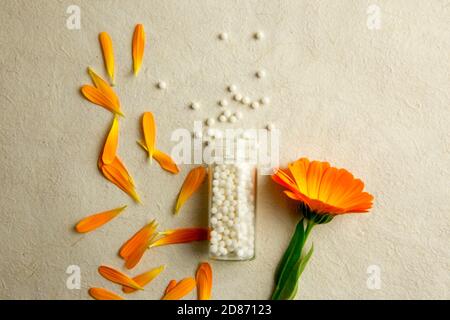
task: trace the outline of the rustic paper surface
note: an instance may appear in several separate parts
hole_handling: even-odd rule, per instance
[[[450,2],[410,0],[375,1],[381,10],[381,29],[372,31],[367,25],[369,1],[167,1],[22,1],[2,0],[0,14],[0,148],[0,299],[86,299],[89,286],[102,286],[118,293],[120,288],[97,275],[98,265],[123,266],[117,254],[119,246],[147,221],[156,217],[163,229],[206,224],[206,188],[189,200],[178,217],[171,214],[175,199],[189,166],[182,166],[180,175],[170,176],[155,164],[150,167],[145,154],[134,142],[140,137],[139,117],[145,110],[153,111],[158,123],[158,147],[170,151],[170,133],[179,127],[191,128],[193,121],[219,115],[217,101],[228,96],[225,87],[233,82],[250,97],[268,95],[272,103],[256,111],[243,108],[245,126],[259,129],[272,122],[282,131],[281,158],[282,165],[301,156],[330,161],[334,166],[345,167],[366,183],[367,190],[376,196],[372,213],[339,217],[329,224],[317,227],[311,235],[316,249],[301,281],[298,299],[373,299],[450,298],[450,230],[449,226],[450,100]],[[272,291],[274,271],[298,220],[293,205],[267,177],[258,179],[257,258],[249,263],[212,262],[214,273],[214,299],[267,299]],[[90,66],[105,76],[97,34],[106,30],[114,41],[117,89],[126,117],[121,123],[119,154],[134,177],[144,205],[134,204],[123,192],[105,180],[97,170],[96,161],[112,119],[110,113],[83,100],[78,87],[90,81],[85,69]],[[200,243],[157,248],[148,252],[132,275],[165,263],[167,269],[144,291],[128,296],[139,299],[159,299],[169,280],[193,275],[199,262],[207,259],[207,244]],[[127,204],[127,210],[107,226],[86,235],[75,234],[72,227],[82,216]],[[131,40],[135,23],[144,23],[148,39],[142,71],[136,79],[131,72]],[[68,30],[66,24],[68,6],[77,4],[81,10],[81,30]],[[81,268],[81,290],[68,290],[66,269],[72,264]],[[381,288],[373,291],[367,284],[371,265],[380,270]],[[253,73],[262,68],[268,71],[266,78],[257,81]],[[252,41],[252,34],[261,29],[265,35],[264,41]],[[188,109],[190,101],[199,101],[202,106],[197,113]],[[158,80],[164,80],[168,87],[164,92],[154,87]],[[223,30],[230,36],[224,43],[216,39]]]

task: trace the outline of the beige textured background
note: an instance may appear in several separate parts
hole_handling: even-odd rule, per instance
[[[140,133],[138,118],[145,109],[155,112],[159,128],[159,144],[163,150],[170,150],[169,134],[178,127],[191,127],[193,120],[219,113],[216,101],[226,96],[225,86],[234,82],[248,94],[270,96],[273,104],[256,112],[245,111],[246,126],[259,128],[272,120],[282,131],[281,159],[284,164],[303,155],[347,168],[366,182],[367,190],[375,195],[375,206],[369,215],[338,217],[329,225],[317,227],[312,236],[316,251],[302,278],[299,299],[450,298],[449,206],[450,102],[450,0],[302,1],[298,0],[238,1],[93,1],[22,1],[2,0],[0,4],[0,108],[0,188],[0,297],[8,299],[85,299],[89,285],[118,289],[96,274],[98,264],[123,265],[116,253],[121,244],[148,220],[156,217],[163,228],[205,224],[206,190],[194,196],[178,218],[170,215],[174,200],[188,167],[179,176],[170,176],[155,166],[150,167],[135,142]],[[267,299],[271,293],[273,272],[298,218],[293,212],[293,206],[266,177],[260,179],[257,230],[257,260],[241,263],[213,262],[215,299]],[[137,205],[100,175],[95,163],[111,118],[109,113],[81,99],[79,86],[90,81],[84,69],[90,65],[104,74],[97,36],[100,31],[109,31],[114,41],[117,66],[117,90],[127,117],[121,124],[120,154],[135,179],[145,205]],[[167,270],[144,291],[131,298],[158,299],[168,281],[192,275],[198,262],[207,258],[205,244],[164,247],[148,253],[133,274],[164,263]],[[72,232],[73,224],[85,215],[129,203],[124,214],[98,231],[83,236]],[[131,37],[135,23],[145,23],[149,41],[141,75],[135,80],[131,75]],[[82,267],[82,290],[67,290],[65,269],[72,264]],[[381,31],[368,30],[366,9],[371,2],[379,5],[382,13]],[[66,8],[72,4],[80,5],[82,29],[73,31],[66,28]],[[371,265],[381,267],[381,290],[368,290],[366,269]],[[264,30],[267,39],[258,43],[250,39],[255,30]],[[190,111],[186,105],[193,99],[203,104],[200,112]],[[262,81],[251,76],[259,68],[265,68],[269,75]],[[159,78],[168,82],[168,91],[159,91],[153,86]],[[231,34],[228,42],[218,42],[215,36],[223,30]]]

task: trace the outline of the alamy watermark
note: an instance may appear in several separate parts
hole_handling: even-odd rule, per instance
[[[260,174],[265,175],[270,175],[279,164],[279,149],[280,131],[277,129],[270,130],[260,129],[243,129],[239,128],[220,130],[212,128],[204,129],[201,121],[194,121],[194,132],[201,133],[192,135],[191,131],[185,128],[179,128],[173,131],[171,135],[171,141],[176,143],[172,148],[170,154],[176,163],[181,164],[204,164],[221,163],[233,161],[242,161],[254,163],[258,165]]]
[[[81,289],[81,268],[77,265],[69,265],[66,270],[66,274],[70,275],[66,278],[66,287],[70,290],[77,290]]]
[[[368,277],[366,283],[368,289],[373,290],[377,290],[381,289],[381,268],[377,265],[372,265],[368,266],[367,271]]]
[[[67,7],[66,12],[69,15],[66,20],[66,25],[67,29],[72,30],[80,30],[81,28],[81,10],[79,6],[75,5],[71,5]]]

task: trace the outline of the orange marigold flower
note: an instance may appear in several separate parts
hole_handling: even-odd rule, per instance
[[[289,164],[287,169],[278,169],[272,176],[273,180],[287,189],[284,193],[290,198],[303,202],[312,212],[320,215],[327,214],[331,216],[348,213],[362,213],[367,212],[372,206],[373,196],[367,192],[363,192],[364,184],[360,179],[356,179],[351,173],[344,169],[340,169],[330,166],[329,162],[310,161],[306,158],[302,158]]]

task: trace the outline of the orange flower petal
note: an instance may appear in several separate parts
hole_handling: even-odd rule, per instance
[[[158,163],[161,167],[163,169],[169,172],[174,174],[178,174],[180,170],[179,169],[177,165],[171,157],[163,152],[157,149],[155,149],[153,156],[153,157]],[[143,142],[139,141],[137,142],[144,150],[148,151],[147,147],[146,146]]]
[[[116,294],[103,288],[90,288],[89,291],[88,291],[91,296],[92,297],[97,300],[123,300],[125,299]]]
[[[120,110],[120,106],[118,106],[114,99],[106,94],[101,90],[95,87],[87,85],[81,86],[81,92],[85,98],[91,102],[104,108],[116,114],[123,116],[123,114]]]
[[[95,214],[87,217],[83,219],[77,224],[75,228],[77,232],[81,233],[85,233],[96,229],[105,224],[114,218],[126,208],[126,204],[125,206],[107,211]]]
[[[132,197],[136,202],[141,203],[140,198],[135,189],[132,177],[128,173],[122,162],[116,157],[111,164],[105,164],[99,159],[99,167],[101,171],[106,178],[117,186],[122,190]]]
[[[143,290],[143,288],[134,280],[122,272],[111,267],[105,266],[101,266],[98,268],[98,272],[105,278],[115,283],[138,290]]]
[[[142,248],[146,249],[149,242],[156,231],[157,223],[153,220],[142,228],[137,232],[126,242],[122,246],[119,251],[119,254],[123,259],[127,260],[133,253],[138,252]]]
[[[153,114],[150,112],[146,112],[143,114],[142,121],[142,126],[144,135],[145,143],[150,159],[152,158],[155,150],[156,134],[156,127]]]
[[[175,209],[175,213],[178,213],[183,205],[201,185],[204,181],[206,176],[206,169],[202,165],[191,170],[186,177],[179,194],[178,197]]]
[[[160,267],[155,268],[148,271],[135,277],[133,277],[133,280],[141,286],[143,287],[153,280],[154,279],[164,270],[164,266],[160,266]],[[124,293],[131,293],[136,291],[136,290],[129,287],[128,287],[123,286],[122,289]]]
[[[209,239],[209,228],[179,228],[181,229],[168,230],[160,234],[164,235],[159,239],[151,243],[149,247],[155,247],[165,245],[185,243],[196,241],[203,241]]]
[[[93,82],[95,87],[101,91],[114,102],[116,106],[120,109],[120,102],[118,97],[110,85],[102,78],[90,67],[88,67],[88,73],[91,78],[92,82]]]
[[[176,280],[171,280],[167,286],[165,290],[164,294],[167,294],[169,292],[176,286],[177,282]]]
[[[210,300],[211,298],[212,284],[212,270],[210,264],[206,262],[200,264],[199,268],[197,269],[196,276],[197,290],[198,300]]]
[[[116,153],[118,144],[119,130],[119,123],[117,117],[114,117],[113,122],[106,140],[103,150],[102,156],[102,160],[104,164],[111,164],[114,160],[116,157]]]
[[[142,24],[137,24],[135,28],[133,37],[132,46],[132,50],[133,64],[134,74],[137,75],[141,67],[144,52],[145,44],[145,33],[144,28]]]
[[[108,33],[104,32],[99,33],[99,40],[101,47],[103,55],[106,70],[113,84],[114,84],[114,54],[111,37],[110,37]]]
[[[286,188],[285,193],[290,198],[304,202],[310,209],[319,214],[330,214],[334,215],[348,213],[356,213],[367,212],[372,206],[373,196],[363,191],[365,185],[360,179],[356,179],[351,173],[344,169],[338,169],[330,166],[328,162],[312,161],[311,163],[307,158],[302,158],[288,165],[290,170],[277,170],[272,176],[273,180]]]
[[[163,296],[162,300],[178,300],[182,298],[188,294],[194,289],[196,285],[196,281],[192,278],[185,278],[179,282],[167,293]]]

